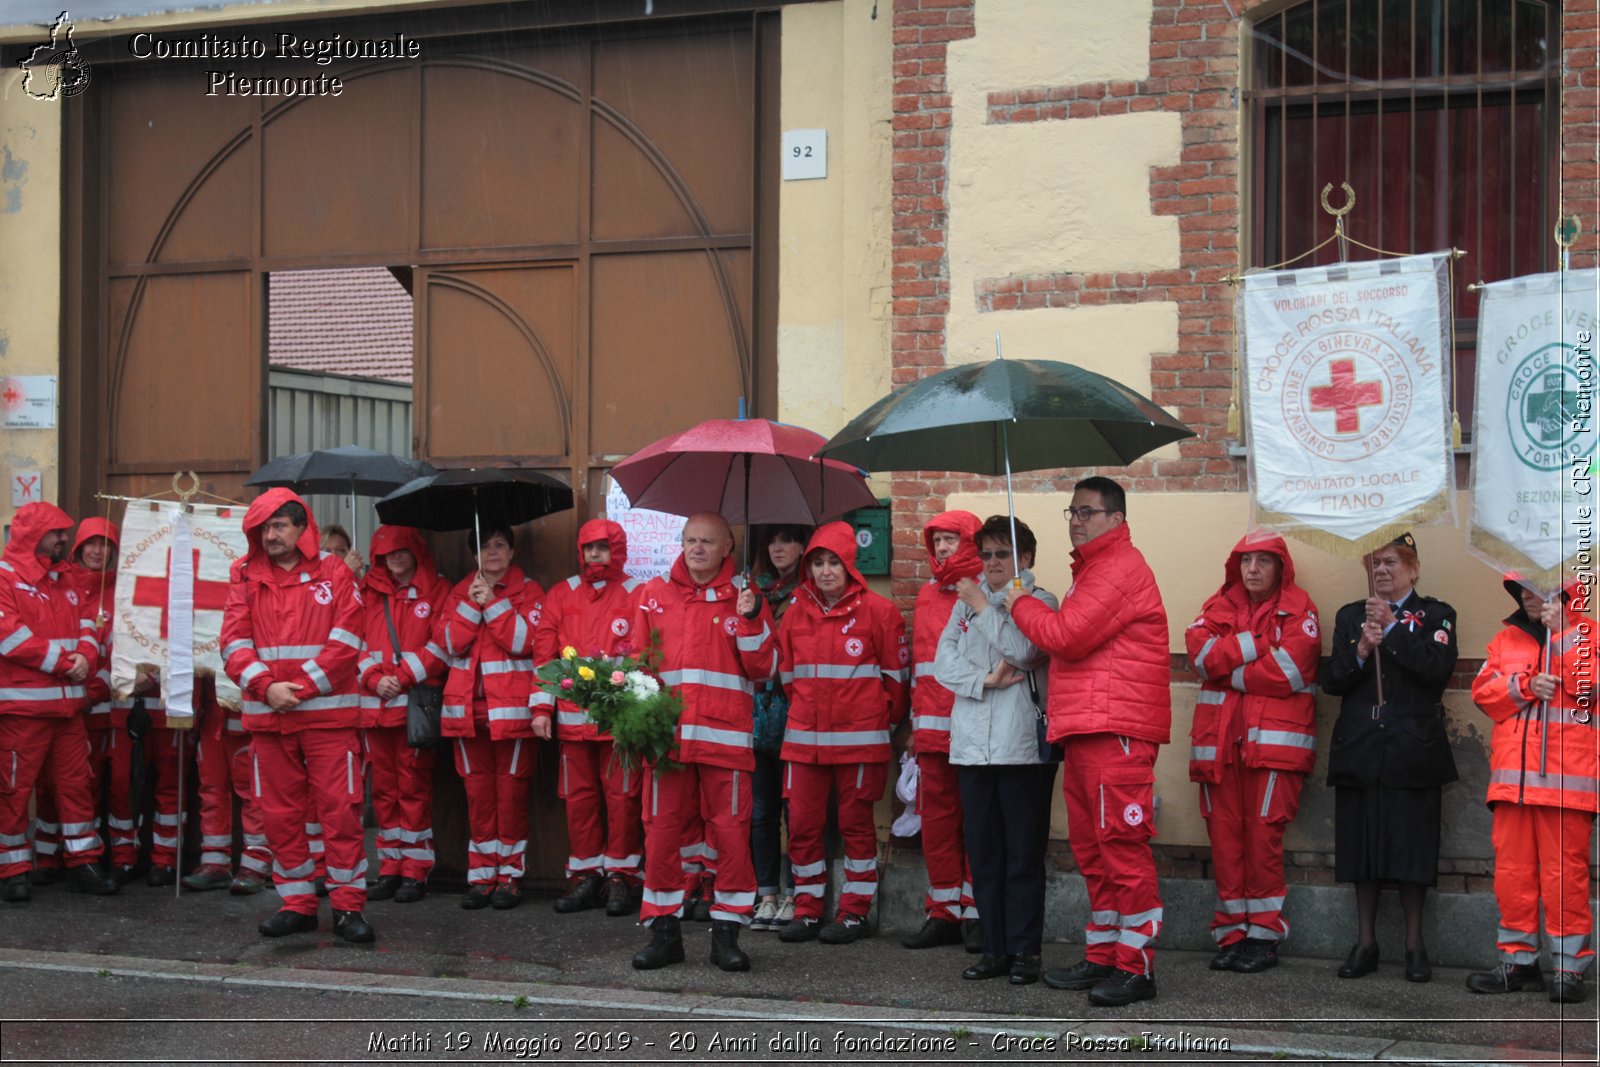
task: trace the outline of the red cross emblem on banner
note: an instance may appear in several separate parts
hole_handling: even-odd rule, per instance
[[[1330,363],[1330,385],[1312,387],[1309,391],[1311,411],[1334,411],[1336,418],[1335,432],[1341,434],[1357,433],[1360,428],[1360,408],[1384,403],[1382,383],[1376,380],[1357,382],[1355,364],[1353,359],[1339,359]]]
[[[159,636],[164,639],[168,636],[168,615],[167,608],[171,569],[171,549],[167,554],[167,578],[136,577],[132,602],[135,606],[161,607]],[[229,582],[199,580],[200,550],[194,548],[194,597],[196,610],[223,610],[226,604]]]

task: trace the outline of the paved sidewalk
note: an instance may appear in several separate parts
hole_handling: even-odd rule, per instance
[[[349,946],[330,937],[326,904],[321,932],[270,942],[254,926],[278,904],[271,892],[250,899],[133,887],[112,898],[75,897],[56,887],[37,890],[33,903],[0,907],[0,999],[6,1020],[54,1020],[0,1026],[0,1059],[284,1060],[364,1062],[475,1058],[444,1047],[445,1036],[465,1028],[477,1039],[479,1062],[523,1058],[506,1042],[538,1032],[565,1038],[559,1051],[546,1045],[538,1058],[559,1061],[751,1061],[956,1062],[969,1059],[1048,1060],[1086,1058],[1179,1063],[1203,1059],[1373,1059],[1461,1063],[1596,1062],[1597,1004],[1557,1006],[1538,993],[1482,998],[1464,990],[1465,971],[1439,968],[1432,984],[1407,984],[1394,961],[1363,980],[1341,981],[1328,960],[1287,957],[1277,970],[1253,976],[1209,972],[1205,953],[1168,952],[1158,955],[1159,997],[1124,1010],[1091,1009],[1083,995],[958,978],[970,958],[956,947],[911,953],[887,935],[848,946],[784,945],[771,932],[742,935],[755,967],[748,975],[726,975],[708,965],[709,926],[685,923],[689,962],[656,972],[634,972],[628,960],[648,935],[630,921],[592,912],[560,917],[537,895],[513,912],[462,911],[455,892],[440,892],[415,905],[372,904],[367,913],[379,932],[376,946]],[[575,1047],[584,1020],[608,1020],[596,1034],[633,1033],[632,1047],[588,1052]],[[1047,944],[1046,966],[1070,964],[1081,956],[1080,945]],[[389,1040],[413,1031],[432,1047],[368,1046],[380,1029]],[[668,1049],[670,1033],[692,1034],[696,1049]],[[103,1020],[215,1019],[175,1026]],[[490,1033],[501,1033],[502,1046],[485,1054],[480,1046]]]

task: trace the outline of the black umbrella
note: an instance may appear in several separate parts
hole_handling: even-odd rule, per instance
[[[838,432],[817,454],[875,471],[912,470],[947,470],[993,475],[1006,474],[1009,507],[1012,470],[1124,465],[1164,444],[1194,435],[1194,431],[1127,386],[1075,365],[1055,361],[1000,359],[955,367],[900,388],[872,405]]]
[[[574,507],[573,491],[558,479],[539,471],[526,469],[468,468],[447,470],[412,480],[379,501],[376,506],[379,518],[386,523],[437,531],[474,529],[476,542],[482,522],[495,526],[513,526]]]
[[[355,514],[355,495],[382,496],[415,479],[434,473],[435,469],[425,461],[403,457],[354,445],[348,445],[283,456],[273,459],[252,474],[245,485],[260,487],[286,487],[301,493],[329,493],[348,494],[351,499],[351,515]]]

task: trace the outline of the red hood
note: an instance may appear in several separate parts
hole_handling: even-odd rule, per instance
[[[628,557],[627,536],[622,526],[608,519],[596,518],[585,522],[580,528],[577,535],[580,571],[583,581],[589,583],[620,581],[626,577],[624,568]],[[583,547],[587,544],[604,539],[609,543],[611,554],[610,562],[603,566],[592,566],[583,562]]]
[[[841,521],[835,521],[819,527],[814,533],[808,543],[800,565],[802,576],[801,586],[808,589],[820,603],[822,598],[813,581],[809,569],[809,558],[816,550],[829,550],[842,560],[848,574],[858,588],[864,591],[867,587],[865,580],[856,568],[857,543],[855,530],[852,525]]]
[[[70,529],[74,522],[64,510],[49,502],[35,502],[24,505],[16,511],[12,522],[10,539],[4,549],[3,558],[25,581],[36,582],[47,572],[47,564],[34,554],[42,537],[51,531]]]
[[[1234,546],[1225,565],[1225,579],[1223,585],[1206,606],[1222,598],[1240,606],[1251,604],[1250,595],[1242,585],[1241,558],[1245,552],[1269,552],[1279,559],[1281,566],[1279,586],[1276,594],[1255,607],[1252,618],[1261,618],[1261,609],[1266,609],[1266,614],[1274,614],[1280,609],[1296,613],[1309,609],[1310,599],[1296,584],[1294,563],[1283,537],[1271,530],[1257,529],[1246,534]]]
[[[307,513],[307,525],[297,542],[296,546],[303,557],[313,561],[320,557],[320,534],[311,510],[299,496],[287,488],[278,487],[267,489],[251,503],[244,517],[242,527],[249,543],[249,548],[246,558],[246,566],[258,559],[265,561],[266,557],[261,544],[260,529],[279,508],[289,502],[300,503]]]
[[[732,556],[726,559],[713,579],[705,586],[698,585],[689,573],[684,557],[681,552],[671,567],[669,579],[672,583],[690,591],[702,588],[713,588],[721,592],[725,586],[730,588],[734,572],[734,562]]]
[[[923,530],[923,541],[928,552],[934,578],[941,586],[954,586],[962,577],[975,578],[982,573],[982,563],[978,556],[978,547],[974,539],[983,522],[974,513],[955,509],[936,516],[926,524]],[[961,536],[961,543],[954,554],[942,561],[934,557],[933,535],[935,531],[955,532]]]
[[[389,553],[401,549],[409,550],[416,559],[416,570],[413,582],[420,585],[438,573],[437,566],[420,531],[414,527],[382,525],[374,533],[369,546],[370,567],[363,579],[363,585],[381,594],[395,593],[394,579],[385,566],[383,557]]]
[[[76,558],[78,551],[92,538],[98,536],[106,537],[114,548],[120,548],[119,532],[117,527],[107,519],[100,517],[92,517],[83,520],[79,525],[77,535],[72,547],[72,557]]]

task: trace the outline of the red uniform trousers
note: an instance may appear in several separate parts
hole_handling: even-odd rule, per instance
[[[473,736],[455,738],[456,767],[464,782],[468,808],[469,834],[468,876],[470,885],[505,885],[519,882],[524,875],[527,840],[527,798],[536,752],[533,738],[493,740],[488,736],[486,705],[479,705],[483,712]]]
[[[698,845],[716,863],[711,919],[749,923],[753,914],[756,884],[750,849],[752,802],[751,772],[703,764],[691,763],[680,769],[649,773],[644,783],[645,885],[640,924],[648,926],[657,916],[682,916],[688,860],[686,850],[695,847],[694,827],[703,820],[704,838]]]
[[[433,776],[436,761],[434,747],[413,748],[408,744],[405,725],[386,727],[369,727],[364,731],[371,768],[372,802],[378,831],[377,840],[381,876],[399,876],[425,882],[434,864],[433,835],[431,823]]]
[[[875,804],[883,797],[887,776],[887,763],[813,764],[785,761],[783,794],[789,805],[789,851],[793,880],[796,919],[821,919],[823,912],[827,870],[823,842],[830,792],[837,791],[837,823],[843,840],[845,876],[837,905],[838,915],[867,917],[878,885]]]
[[[47,775],[41,774],[35,783],[34,866],[41,869],[59,870],[62,866],[60,821],[54,785]],[[104,726],[95,726],[87,728],[90,797],[96,812],[96,824],[101,823],[99,810],[109,765],[110,749],[109,729]]]
[[[201,735],[197,740],[197,755],[202,845],[201,864],[232,869],[233,824],[233,796],[239,796],[243,844],[239,867],[265,879],[270,875],[271,852],[268,848],[264,822],[254,796],[250,734],[226,733],[218,740]]]
[[[643,831],[641,817],[641,784],[645,772],[625,770],[614,755],[612,741],[562,740],[560,746],[559,796],[565,801],[570,852],[566,869],[567,876],[599,871],[623,876],[632,885],[642,884]]]
[[[1158,934],[1163,917],[1154,858],[1148,841],[1155,833],[1152,805],[1155,762],[1159,747],[1155,742],[1103,734],[1086,734],[1064,737],[1065,769],[1063,789],[1068,815],[1069,841],[1076,862],[1085,879],[1091,914],[1085,927],[1086,959],[1136,974],[1153,975],[1153,953],[1148,946]]]
[[[1589,861],[1595,814],[1580,810],[1499,802],[1494,805],[1492,836],[1495,859],[1494,889],[1500,914],[1498,946],[1503,961],[1525,965],[1538,962],[1537,928],[1541,896],[1544,907],[1545,928],[1555,970],[1583,974],[1593,962]]]
[[[1296,813],[1305,775],[1291,772],[1246,767],[1237,759],[1223,765],[1220,784],[1200,783],[1200,808],[1208,827],[1218,899],[1211,926],[1212,937],[1220,947],[1248,938],[1278,942],[1288,935],[1288,925],[1281,915],[1286,892],[1283,864],[1283,835]]]
[[[60,820],[66,868],[93,863],[99,859],[103,847],[94,827],[94,805],[89,788],[88,739],[83,716],[41,717],[0,714],[0,880],[28,873],[32,863],[27,838],[29,799],[42,772],[55,783],[57,809]]]
[[[151,835],[150,865],[154,867],[177,867],[178,814],[180,803],[178,780],[180,745],[187,747],[187,741],[179,731],[164,727],[152,727],[143,740],[146,789],[154,777],[154,825]],[[113,728],[110,732],[110,792],[107,804],[111,841],[111,861],[113,865],[131,867],[137,863],[142,810],[135,811],[130,793],[133,769],[133,743],[125,729]]]
[[[361,912],[366,900],[365,878],[367,871],[364,835],[356,806],[362,794],[360,729],[355,726],[311,729],[285,734],[265,732],[252,734],[253,769],[251,779],[273,857],[273,880],[286,910],[315,915],[318,907],[313,880],[315,867],[306,830],[308,809],[314,812],[323,831],[330,905],[336,910]]]
[[[918,751],[916,756],[919,774],[916,810],[922,819],[922,845],[929,886],[925,899],[925,914],[929,917],[956,921],[978,918],[972,891],[970,871],[964,843],[962,810],[957,769],[950,764],[947,752]]]

